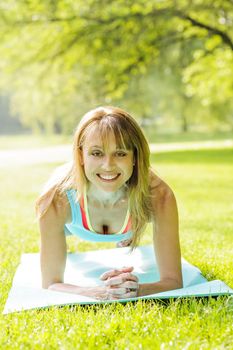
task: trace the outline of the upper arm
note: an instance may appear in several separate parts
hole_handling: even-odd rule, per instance
[[[63,282],[66,258],[66,240],[64,232],[64,225],[66,221],[66,216],[67,214],[64,206],[58,206],[55,198],[52,203],[49,207],[45,214],[39,219],[39,225],[41,237],[41,246],[40,255],[41,261],[42,283],[42,288],[48,288],[52,284],[58,282]]]
[[[158,185],[153,188],[152,193],[153,221],[153,236],[155,253],[160,273],[160,279],[163,280],[171,279],[178,282],[176,283],[182,286],[181,257],[179,239],[179,232],[178,213],[176,201],[174,194],[167,184],[161,180]]]

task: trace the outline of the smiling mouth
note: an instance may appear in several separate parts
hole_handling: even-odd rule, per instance
[[[120,175],[120,174],[109,175],[97,174],[97,175],[100,179],[106,181],[110,181],[108,182],[116,180]]]

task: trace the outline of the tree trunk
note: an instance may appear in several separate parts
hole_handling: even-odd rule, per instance
[[[182,113],[182,117],[181,115],[182,121],[181,130],[184,132],[188,132],[188,122],[186,117],[184,113]]]

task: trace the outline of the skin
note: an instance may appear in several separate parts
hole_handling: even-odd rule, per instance
[[[126,182],[131,176],[133,171],[133,164],[134,162],[132,150],[121,149],[116,146],[115,138],[113,133],[108,134],[108,143],[104,146],[98,132],[98,128],[93,128],[89,133],[84,143],[82,152],[81,163],[84,168],[85,174],[89,182],[93,194],[97,191],[99,192],[97,198],[101,195],[101,202],[109,198],[110,201],[114,201],[114,197],[122,188]],[[104,175],[117,176],[117,179],[112,181],[105,181],[99,176],[106,176]]]
[[[151,171],[150,178],[152,205],[154,215],[153,226],[153,241],[156,258],[160,273],[160,281],[152,283],[139,284],[138,279],[133,273],[133,267],[124,267],[118,270],[108,271],[99,277],[103,282],[103,286],[93,287],[82,287],[63,283],[63,279],[66,260],[66,241],[64,233],[64,225],[71,219],[70,207],[65,196],[60,204],[55,196],[48,210],[39,222],[41,237],[41,257],[42,287],[57,291],[73,293],[106,300],[125,298],[147,295],[182,287],[181,261],[178,228],[178,215],[175,197],[169,186]],[[97,130],[93,130],[95,139],[91,131],[84,142],[81,162],[89,182],[87,194],[88,200],[88,209],[91,223],[95,231],[102,233],[103,225],[107,226],[109,234],[118,232],[124,221],[127,210],[128,204],[125,188],[125,184],[132,174],[134,165],[133,152],[129,150],[121,150],[117,148],[114,135],[109,135],[108,147],[104,147],[101,140],[98,136]],[[113,176],[110,180],[104,177]],[[121,245],[126,245],[130,242],[126,242]]]

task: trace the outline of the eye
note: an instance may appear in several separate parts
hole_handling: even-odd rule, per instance
[[[119,157],[124,157],[128,154],[126,152],[122,151],[118,151],[117,153],[116,151],[116,156]]]
[[[97,157],[101,157],[103,155],[101,151],[97,150],[93,151],[91,153],[92,156]]]

